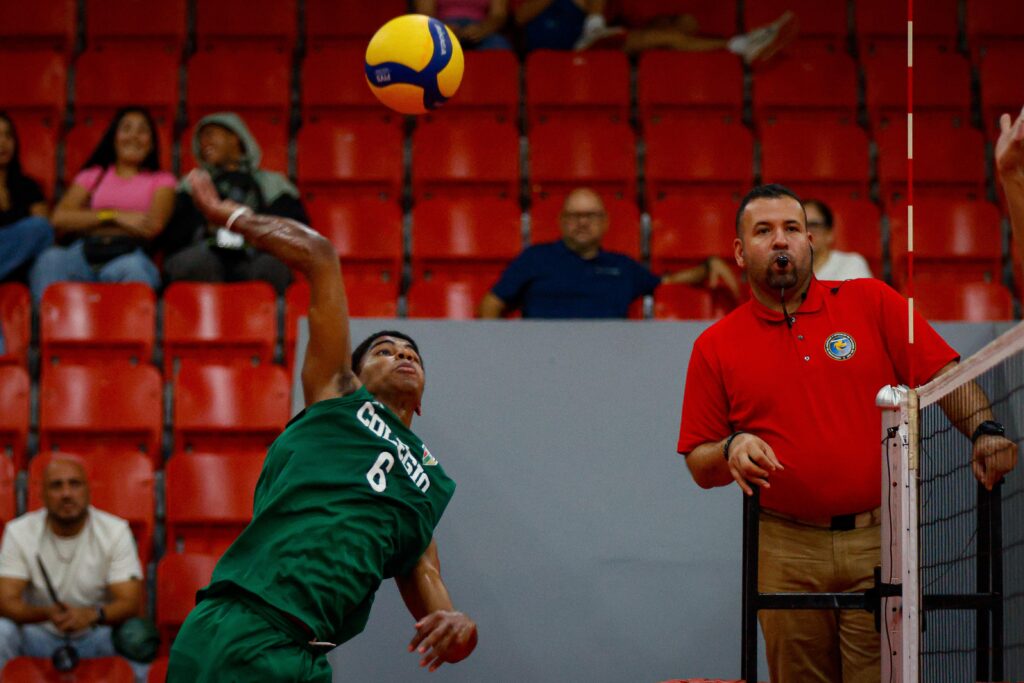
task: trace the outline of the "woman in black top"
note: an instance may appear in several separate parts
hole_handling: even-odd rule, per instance
[[[49,209],[44,195],[38,183],[22,173],[19,156],[19,148],[14,124],[6,113],[0,111],[0,282],[6,279],[13,273],[29,263],[53,241],[54,231],[48,220]]]

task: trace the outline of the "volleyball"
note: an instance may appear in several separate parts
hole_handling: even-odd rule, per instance
[[[439,107],[455,94],[463,77],[464,63],[462,48],[454,34],[439,20],[424,15],[408,14],[390,20],[377,31],[368,44],[365,59],[365,74],[370,89],[383,104],[403,114],[422,114]]]

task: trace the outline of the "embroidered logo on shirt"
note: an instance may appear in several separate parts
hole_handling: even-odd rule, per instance
[[[423,454],[421,460],[422,465],[427,466],[435,466],[439,463],[424,445]]]
[[[856,350],[856,341],[847,333],[838,332],[829,336],[825,343],[825,350],[828,356],[833,359],[839,361],[844,361],[852,358]]]

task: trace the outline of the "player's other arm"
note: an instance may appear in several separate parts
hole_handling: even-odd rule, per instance
[[[1013,229],[1014,242],[1018,260],[1024,261],[1024,196],[1024,108],[1014,121],[1009,114],[1002,114],[1000,121],[1001,132],[995,147],[995,161],[996,169],[1006,197],[1008,211]]]
[[[436,544],[433,540],[409,575],[395,577],[402,597],[412,616],[417,619],[415,636],[408,647],[410,651],[415,650],[422,655],[421,666],[429,666],[429,671],[434,671],[444,662],[455,663],[469,656],[477,645],[477,630],[475,622],[463,613],[454,611],[449,594],[440,574],[440,564]]]
[[[310,285],[310,304],[308,316],[310,334],[302,374],[305,402],[307,406],[321,400],[349,394],[361,386],[352,369],[347,302],[337,255],[331,243],[323,236],[297,221],[275,216],[255,214],[236,202],[221,199],[206,171],[196,170],[188,175],[195,205],[213,225],[227,225],[230,219],[230,229],[242,235],[248,243],[274,256],[306,276]]]

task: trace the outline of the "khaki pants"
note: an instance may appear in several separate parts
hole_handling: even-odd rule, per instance
[[[771,683],[878,683],[880,679],[880,639],[874,628],[873,614],[860,610],[761,610],[759,618],[766,642]],[[759,524],[759,592],[857,592],[873,587],[873,569],[880,561],[880,527],[876,525],[847,531],[831,531],[784,520],[762,513]]]

